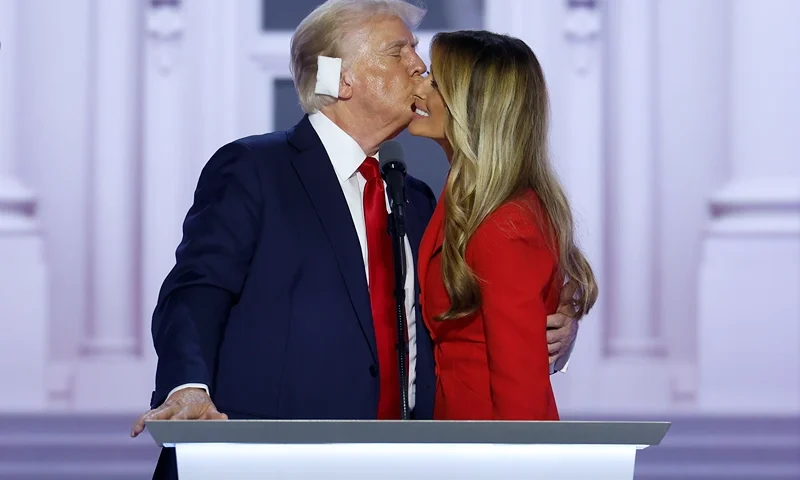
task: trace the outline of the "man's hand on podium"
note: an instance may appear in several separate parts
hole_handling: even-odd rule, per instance
[[[136,437],[144,430],[146,421],[153,420],[228,420],[227,415],[218,411],[211,399],[205,390],[197,388],[186,388],[177,391],[170,395],[162,405],[143,414],[134,424],[131,431],[131,436]]]

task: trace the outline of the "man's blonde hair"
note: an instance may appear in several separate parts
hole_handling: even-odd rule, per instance
[[[336,98],[315,93],[318,56],[325,56],[343,59],[343,69],[351,66],[356,48],[364,41],[365,27],[369,22],[377,17],[396,17],[402,20],[410,30],[414,30],[422,20],[426,12],[424,8],[404,0],[328,0],[310,13],[298,26],[291,39],[291,70],[301,106],[306,113],[311,113],[336,102]]]

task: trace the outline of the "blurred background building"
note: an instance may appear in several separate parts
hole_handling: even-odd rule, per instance
[[[429,42],[435,31],[482,28],[517,36],[531,45],[545,68],[552,100],[552,157],[573,201],[582,243],[599,276],[601,301],[583,323],[568,373],[553,377],[564,418],[674,420],[664,446],[640,453],[639,479],[787,479],[800,477],[800,155],[797,151],[800,131],[800,0],[427,0],[429,13],[420,29],[419,51],[427,63]],[[0,0],[0,479],[148,479],[158,452],[149,438],[128,439],[129,424],[148,407],[156,360],[148,328],[160,283],[171,266],[200,169],[217,148],[238,137],[291,127],[302,117],[288,70],[290,33],[319,0]],[[402,134],[409,169],[440,192],[447,164],[435,143]]]

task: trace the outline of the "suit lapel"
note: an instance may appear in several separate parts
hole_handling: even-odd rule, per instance
[[[370,304],[369,293],[360,243],[342,190],[330,160],[320,140],[306,116],[301,122],[288,132],[289,141],[301,152],[294,159],[292,163],[317,213],[332,246],[351,301],[373,356],[377,362],[375,335]]]
[[[427,270],[430,262],[435,253],[442,244],[443,238],[442,225],[443,227],[444,200],[443,195],[438,202],[422,238],[419,248],[418,280],[421,285],[426,281]]]

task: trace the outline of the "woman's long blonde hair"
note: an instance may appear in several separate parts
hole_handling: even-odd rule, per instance
[[[442,249],[442,271],[445,286],[451,301],[451,308],[440,316],[440,320],[458,319],[473,313],[481,306],[479,282],[465,261],[467,243],[483,220],[502,204],[530,187],[536,192],[549,218],[542,222],[543,231],[552,233],[561,271],[576,289],[571,299],[575,318],[580,318],[590,310],[597,298],[598,290],[591,266],[575,243],[573,219],[568,200],[550,164],[548,153],[548,129],[549,103],[544,75],[536,56],[524,42],[515,38],[483,31],[442,32],[434,36],[431,49],[431,69],[439,91],[449,112],[445,127],[445,135],[453,150],[451,170],[445,186],[445,206],[444,243]]]

